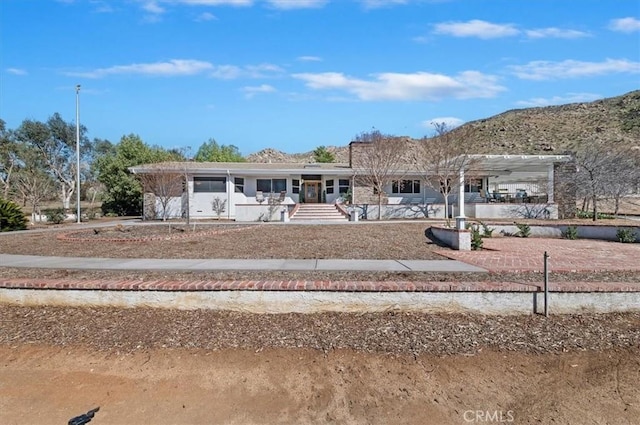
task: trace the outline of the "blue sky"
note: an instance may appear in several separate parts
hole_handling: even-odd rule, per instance
[[[458,123],[489,117],[510,109],[585,101],[620,95],[640,88],[640,2],[631,0],[62,0],[0,0],[0,117],[13,129],[26,118],[44,120],[57,111],[68,121],[75,121],[76,84],[80,84],[80,122],[88,128],[88,136],[118,142],[123,135],[136,133],[147,143],[171,148],[190,147],[193,153],[207,139],[238,146],[244,155],[269,147],[292,153],[309,151],[320,145],[346,145],[355,135],[375,128],[385,133],[417,137],[432,134],[432,121]]]

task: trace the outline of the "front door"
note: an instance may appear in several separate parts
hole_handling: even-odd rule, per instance
[[[307,203],[320,203],[320,195],[319,197],[320,192],[321,182],[305,181],[304,186],[304,201]]]

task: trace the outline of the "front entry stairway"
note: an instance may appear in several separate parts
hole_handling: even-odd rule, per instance
[[[339,211],[335,205],[331,204],[308,204],[304,203],[298,205],[298,207],[294,214],[290,217],[290,221],[294,222],[311,221],[348,221],[348,218]]]

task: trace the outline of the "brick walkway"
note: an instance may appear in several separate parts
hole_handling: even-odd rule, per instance
[[[456,251],[444,250],[439,253],[449,258],[457,260],[483,268],[493,272],[504,272],[543,271],[543,255],[545,251],[549,254],[549,271],[565,272],[590,271],[640,271],[640,244],[627,244],[595,240],[577,240],[534,238],[505,238],[490,238],[484,239],[483,251]]]
[[[438,252],[444,256],[494,272],[506,272],[543,271],[543,252],[549,253],[549,268],[550,272],[607,271],[638,271],[638,281],[629,283],[619,282],[550,282],[550,290],[556,292],[640,292],[640,244],[629,244],[592,240],[575,240],[532,238],[489,238],[484,240],[484,250],[467,252],[444,250]],[[147,281],[117,280],[33,279],[0,279],[0,288],[19,289],[126,291],[334,291],[357,292],[534,292],[542,290],[542,275],[539,284],[511,282],[475,282],[339,281],[206,281],[198,280],[186,281],[164,280]]]

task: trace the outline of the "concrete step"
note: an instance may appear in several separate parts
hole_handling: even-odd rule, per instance
[[[311,221],[315,220],[322,221],[346,221],[347,219],[334,205],[328,204],[301,204],[295,214],[289,219],[293,221]]]

